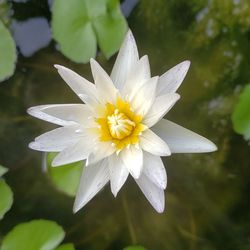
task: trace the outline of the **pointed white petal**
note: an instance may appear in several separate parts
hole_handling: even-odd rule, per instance
[[[143,120],[143,124],[145,124],[149,128],[155,124],[161,119],[163,118],[165,114],[169,111],[180,97],[179,95],[175,93],[170,93],[172,94],[167,94],[160,96],[156,97],[156,98],[153,104],[147,114],[144,118]]]
[[[48,132],[43,134],[38,137],[35,138],[35,141],[30,143],[29,147],[35,150],[47,152],[59,152],[68,147],[74,144],[84,136],[84,132],[80,130],[78,126],[69,126],[67,127],[61,127]]]
[[[169,156],[171,153],[169,148],[165,141],[162,140],[162,139],[149,129],[143,131],[141,136],[140,137],[140,145],[142,148],[144,150],[152,154],[160,156]]]
[[[56,104],[54,105],[41,105],[32,107],[27,110],[27,113],[39,119],[52,123],[62,126],[65,126],[76,125],[76,123],[72,121],[66,121],[48,114],[47,114],[43,111],[51,107],[60,106],[60,104]]]
[[[113,81],[117,89],[122,90],[126,80],[131,71],[138,60],[138,53],[137,46],[135,40],[131,31],[129,30],[122,45],[120,49],[115,63],[111,73],[111,78]]]
[[[89,155],[87,159],[86,166],[97,163],[99,161],[111,155],[115,152],[116,148],[114,146],[113,147],[111,142],[98,142],[92,150],[91,154]]]
[[[95,85],[90,82],[73,71],[63,66],[59,65],[54,65],[60,75],[63,79],[69,86],[79,97],[83,102],[87,103],[92,104],[92,105],[97,103],[97,95]]]
[[[109,157],[109,173],[110,175],[111,191],[116,198],[117,194],[125,182],[128,176],[129,172],[123,162],[120,157],[115,154],[113,154],[113,155]]]
[[[137,62],[136,62],[134,67],[128,77],[126,81],[123,89],[122,92],[123,97],[126,98],[128,97],[129,100],[131,100],[137,92],[147,80],[149,80],[151,76],[150,73],[150,67],[148,57],[149,56],[145,55]]]
[[[160,76],[159,81],[157,88],[156,94],[157,96],[169,93],[174,93],[178,89],[185,77],[190,66],[190,61],[185,61],[181,63],[180,63],[167,71],[167,72]]]
[[[117,93],[118,92],[113,83],[111,79],[108,75],[98,63],[93,59],[91,59],[90,62],[92,72],[98,95],[99,100],[101,100],[105,103],[107,102],[116,103]]]
[[[148,111],[151,107],[155,99],[155,94],[158,78],[159,77],[154,77],[150,79],[138,90],[138,91],[132,99],[131,101],[131,105],[134,111],[139,114],[143,116],[145,116]]]
[[[142,170],[143,164],[143,153],[141,149],[136,147],[132,145],[128,148],[126,148],[121,151],[120,155],[122,159],[124,164],[132,176],[137,179],[140,175]]]
[[[74,213],[78,211],[90,201],[107,183],[109,180],[109,175],[107,163],[107,159],[102,161],[96,164],[84,168],[82,174],[79,187],[76,196],[73,209]]]
[[[141,174],[140,178],[135,180],[143,193],[153,207],[158,213],[162,213],[164,210],[165,205],[165,201],[164,190],[158,187],[153,183],[143,174]]]
[[[163,119],[155,125],[151,129],[163,139],[168,145],[172,153],[194,153],[211,152],[217,150],[217,148],[215,144],[204,137],[197,134],[189,130],[170,121]]]
[[[86,136],[82,138],[78,141],[78,142],[68,147],[63,150],[56,156],[52,162],[52,166],[55,167],[71,163],[86,159],[90,153],[91,151],[91,146],[93,146],[93,144],[87,136]]]
[[[87,105],[83,104],[59,104],[57,105],[52,105],[45,108],[42,111],[47,114],[65,121],[72,121],[82,125],[89,125],[90,121],[90,117],[94,116],[93,115],[92,111],[90,109]]]
[[[165,168],[163,163],[160,157],[158,156],[156,156],[146,152],[144,152],[143,167],[143,174],[145,174],[150,180],[151,181],[160,188],[163,189],[165,189],[167,185],[167,176]]]

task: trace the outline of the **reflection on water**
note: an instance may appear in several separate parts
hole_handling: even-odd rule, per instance
[[[16,43],[22,55],[27,57],[31,56],[36,52],[42,48],[43,48],[47,47],[51,40],[51,33],[48,21],[43,17],[36,17],[34,18],[30,18],[24,21],[13,21],[12,26],[13,36]]]
[[[123,14],[124,14],[125,17],[128,17],[134,8],[138,3],[139,0],[124,0],[121,5],[121,9]]]
[[[235,18],[231,18],[231,1],[210,1],[205,5],[198,1],[140,1],[127,20],[134,33],[141,53],[149,55],[153,75],[159,74],[183,60],[188,59],[192,61],[190,72],[179,90],[181,99],[169,114],[168,118],[207,137],[216,143],[219,149],[215,154],[178,154],[164,159],[168,175],[168,187],[166,193],[166,212],[160,215],[153,210],[131,178],[114,200],[108,187],[76,215],[72,214],[73,199],[57,191],[46,176],[41,170],[41,154],[28,149],[27,144],[35,137],[53,126],[27,116],[26,109],[31,106],[48,103],[73,103],[79,101],[57,74],[52,65],[58,63],[69,67],[91,80],[89,65],[73,64],[53,48],[48,47],[29,58],[19,59],[15,75],[9,80],[1,84],[0,93],[0,163],[10,168],[10,172],[6,175],[6,179],[14,191],[15,197],[14,206],[1,222],[0,236],[5,235],[15,224],[35,218],[42,218],[55,220],[65,228],[67,242],[73,241],[77,249],[101,249],[116,250],[130,244],[132,238],[149,249],[184,250],[215,250],[220,249],[245,250],[250,249],[250,233],[249,192],[250,188],[249,153],[250,148],[243,138],[233,132],[230,117],[233,105],[237,99],[240,87],[249,82],[250,76],[250,54],[249,39],[250,25],[247,21],[246,8]],[[216,35],[207,36],[206,29],[210,19],[214,19],[218,29]],[[101,55],[97,59],[105,69],[110,69],[113,64],[114,58],[106,62]],[[209,9],[201,20],[197,22],[197,16],[205,8]],[[249,7],[247,0],[238,2],[237,7],[241,9],[243,5]],[[221,32],[226,25],[228,33]],[[36,41],[29,38],[28,45],[33,46],[30,41]],[[129,229],[132,225],[134,237]],[[46,40],[49,44],[49,33]]]

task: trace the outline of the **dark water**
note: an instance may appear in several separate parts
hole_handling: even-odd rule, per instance
[[[139,2],[128,18],[128,23],[134,34],[138,44],[140,55],[148,54],[150,59],[152,74],[157,75],[185,59],[192,60],[191,68],[179,91],[181,99],[166,117],[216,142],[219,150],[215,153],[205,154],[178,154],[164,159],[168,175],[168,187],[166,191],[166,211],[162,214],[157,214],[146,200],[131,177],[114,200],[108,186],[76,215],[72,214],[73,199],[57,191],[48,178],[41,170],[41,154],[28,149],[27,144],[36,136],[53,127],[48,124],[30,117],[25,113],[28,107],[41,104],[80,102],[58,75],[52,64],[61,64],[73,69],[92,81],[89,65],[75,64],[60,54],[55,48],[54,42],[38,47],[43,49],[25,56],[20,54],[14,76],[0,85],[0,163],[10,169],[5,179],[13,190],[15,198],[13,207],[0,223],[0,238],[4,235],[16,224],[33,219],[41,218],[54,220],[63,226],[66,232],[65,242],[73,242],[77,249],[105,249],[110,250],[120,249],[135,242],[149,249],[186,250],[201,250],[230,249],[245,250],[250,249],[250,211],[249,207],[250,173],[249,144],[241,136],[234,133],[230,117],[239,93],[243,86],[249,82],[250,76],[249,64],[250,58],[250,1],[204,1],[166,1],[162,0]],[[18,1],[13,2],[14,17],[18,23],[36,17],[42,17],[49,22],[50,18],[47,1],[30,1],[25,4]],[[100,55],[96,58],[109,73],[116,57],[107,61]],[[38,44],[32,44],[33,49]],[[35,43],[31,38],[30,44]]]

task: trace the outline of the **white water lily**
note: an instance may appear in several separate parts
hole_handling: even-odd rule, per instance
[[[61,126],[36,138],[29,146],[35,150],[47,152],[59,152],[52,162],[54,167],[86,159],[86,166],[83,171],[73,210],[76,212],[88,202],[110,181],[112,193],[116,196],[130,173],[142,191],[155,210],[160,213],[164,211],[165,202],[164,191],[167,185],[167,177],[165,168],[160,156],[168,156],[172,153],[195,153],[216,151],[216,147],[213,143],[205,138],[170,121],[162,119],[180,97],[176,92],[183,80],[190,66],[190,61],[185,61],[172,68],[159,77],[151,77],[149,62],[147,55],[139,59],[136,43],[131,32],[129,30],[118,55],[110,77],[95,60],[91,59],[90,63],[95,85],[69,69],[59,65],[55,65],[60,75],[85,104],[61,104],[36,106],[27,110],[30,115]]]

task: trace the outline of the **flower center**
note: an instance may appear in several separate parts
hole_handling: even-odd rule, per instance
[[[98,128],[97,132],[99,136],[99,141],[111,141],[116,148],[118,153],[125,147],[131,145],[135,145],[139,143],[139,137],[142,131],[148,128],[143,124],[141,123],[142,117],[133,112],[129,103],[125,101],[118,97],[115,104],[108,103],[104,106],[100,106],[98,110],[99,114],[99,117],[96,117],[96,123],[98,124]]]
[[[113,138],[121,140],[122,139],[130,135],[132,132],[136,124],[128,118],[125,114],[121,112],[117,109],[115,109],[114,113],[111,115],[107,117],[107,121],[110,133]]]

